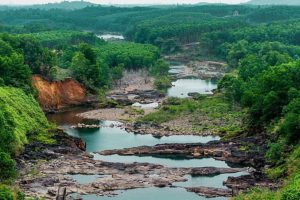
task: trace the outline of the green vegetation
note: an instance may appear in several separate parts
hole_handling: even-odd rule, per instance
[[[160,50],[154,46],[134,43],[128,42],[111,42],[104,45],[100,46],[96,48],[97,55],[102,59],[112,68],[121,65],[126,69],[130,69],[149,68],[155,63],[160,56]]]
[[[25,196],[20,190],[16,188],[12,189],[7,187],[8,186],[3,185],[0,185],[0,199],[3,200],[25,200]]]
[[[146,122],[150,122],[154,123],[159,124],[180,118],[183,119],[187,119],[192,124],[191,131],[198,132],[202,132],[206,131],[215,134],[225,134],[233,135],[239,133],[243,131],[243,127],[241,121],[245,115],[241,109],[237,107],[232,107],[230,103],[220,94],[213,97],[207,97],[203,96],[192,99],[188,99],[170,98],[166,100],[161,108],[157,112],[151,113],[139,119],[139,121]]]
[[[15,162],[13,159],[14,156],[21,153],[25,144],[29,142],[37,141],[45,143],[53,143],[55,142],[47,130],[51,127],[48,122],[44,114],[35,99],[31,96],[27,95],[20,89],[9,87],[0,87],[0,161],[0,183],[10,182],[8,181],[16,176]],[[9,190],[0,186],[0,199],[11,199]]]
[[[160,90],[162,90],[168,88],[172,86],[172,82],[171,78],[168,73],[170,68],[169,69],[169,64],[165,61],[163,59],[159,59],[155,64],[151,66],[149,70],[151,75],[154,77],[155,77],[155,83],[154,83],[156,88]]]
[[[24,144],[28,143],[28,139],[34,139],[46,142],[53,142],[47,134],[47,130],[50,126],[44,114],[35,99],[31,96],[26,95],[22,90],[10,87],[0,87],[0,124],[1,128],[0,131],[1,137],[0,146],[0,150],[9,154],[14,155],[20,152]]]
[[[252,200],[256,199],[271,200],[296,200],[300,198],[300,180],[299,176],[297,176],[286,182],[284,188],[281,189],[277,191],[271,191],[264,189],[256,188],[252,189],[249,193],[245,194],[242,194],[235,198],[233,199],[238,200]]]
[[[26,34],[25,35],[32,37],[39,41],[43,46],[50,48],[61,48],[65,46],[72,45],[76,45],[83,42],[86,43],[90,44],[103,43],[103,41],[97,38],[93,33],[76,31],[43,31],[45,32],[41,32]]]
[[[59,73],[62,68],[67,70],[67,74],[64,70],[66,76],[69,75],[85,85],[91,91],[99,91],[100,88],[109,88],[113,82],[122,78],[124,70],[135,70],[145,68],[150,70],[161,63],[157,61],[160,57],[160,52],[158,48],[152,45],[144,44],[139,44],[128,42],[111,42],[109,43],[104,43],[93,45],[85,43],[65,48],[57,55],[58,59],[58,65],[59,65],[54,74],[54,79],[65,78]],[[168,69],[168,66],[164,68],[164,70]],[[159,74],[155,71],[155,75]]]
[[[16,168],[15,170],[16,165],[15,161],[11,159],[10,155],[6,153],[0,151],[0,166],[1,164],[0,173],[0,181],[2,182],[8,179],[13,178],[16,176]]]
[[[37,74],[41,74],[47,77],[50,76],[50,71],[53,66],[54,62],[54,58],[52,53],[48,49],[44,48],[35,40],[31,37],[27,36],[18,36],[6,34],[0,34],[0,41],[1,45],[0,56],[0,86],[11,86],[21,88],[25,91],[29,93],[33,93],[33,90],[31,86],[31,77],[32,73]]]

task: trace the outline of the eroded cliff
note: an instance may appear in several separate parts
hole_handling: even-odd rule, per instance
[[[62,81],[51,82],[38,75],[34,75],[32,79],[33,86],[38,90],[39,95],[38,99],[40,104],[45,111],[50,111],[59,110],[66,107],[73,105],[79,105],[85,103],[87,98],[87,93],[85,87],[76,81],[70,78]]]

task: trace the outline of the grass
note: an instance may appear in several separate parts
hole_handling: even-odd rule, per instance
[[[219,94],[213,96],[207,97],[203,97],[195,99],[186,99],[170,98],[166,100],[158,111],[147,115],[138,119],[138,121],[145,122],[149,122],[157,124],[161,124],[167,122],[177,119],[187,119],[192,127],[193,130],[199,132],[204,131],[208,131],[212,133],[223,133],[234,134],[243,131],[242,120],[245,114],[239,107],[234,107],[225,99],[223,95]]]

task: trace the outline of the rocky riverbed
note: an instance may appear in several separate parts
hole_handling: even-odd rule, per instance
[[[153,156],[174,157],[178,157],[186,159],[197,158],[197,159],[206,158],[214,158],[218,160],[222,160],[230,163],[245,166],[252,166],[258,169],[266,164],[265,163],[264,154],[266,150],[266,145],[262,143],[259,149],[256,145],[260,143],[259,139],[247,138],[244,139],[234,140],[229,142],[223,141],[212,141],[204,144],[202,143],[174,144],[160,144],[153,146],[145,146],[122,149],[110,150],[102,151],[97,153],[104,155],[111,155],[116,154],[126,156],[136,155],[139,156]],[[243,149],[245,144],[249,145],[247,151]]]
[[[69,136],[62,130],[53,131],[58,143],[51,145],[45,145],[38,143],[27,145],[25,151],[18,159],[18,165],[20,173],[18,183],[27,196],[48,199],[55,199],[57,191],[63,187],[67,188],[68,199],[74,199],[70,194],[109,196],[117,195],[119,191],[141,188],[165,187],[174,188],[178,187],[205,197],[229,197],[241,191],[247,190],[254,186],[265,186],[276,189],[276,184],[272,183],[261,171],[266,164],[264,158],[266,147],[262,138],[235,138],[230,141],[213,141],[205,143],[181,143],[163,144],[160,140],[153,146],[140,146],[152,141],[149,137],[159,138],[177,135],[209,135],[213,133],[204,131],[198,132],[192,130],[192,120],[187,118],[160,125],[149,123],[134,122],[137,118],[155,111],[157,106],[165,99],[165,95],[153,88],[153,80],[144,71],[126,72],[124,77],[106,97],[110,100],[115,102],[122,107],[99,109],[67,116],[67,121],[62,114],[58,117],[62,122],[65,132],[71,127],[75,136],[84,138],[87,144],[81,139]],[[225,66],[221,63],[195,61],[190,63],[185,69],[183,73],[176,75],[181,77],[189,76],[209,78],[218,78],[223,76]],[[227,187],[221,188],[204,185],[180,185],[179,182],[191,182],[190,177],[210,177],[211,182],[215,176],[229,174],[222,180]],[[156,158],[161,158],[167,160],[173,160],[180,159],[183,165],[170,166],[159,162],[152,162]],[[131,133],[139,134],[139,138],[143,137],[142,142],[135,146],[128,140],[129,134],[137,136]],[[146,157],[150,159],[145,162],[124,162],[130,155],[136,159]],[[223,164],[219,166],[210,166],[210,162],[199,165],[198,161],[209,159]],[[109,143],[107,138],[117,140],[124,140],[126,146],[118,147],[117,141]],[[101,120],[118,121],[107,126],[97,124]],[[90,124],[81,123],[80,118],[97,120]],[[110,157],[114,155],[119,155],[121,159],[114,163]],[[196,165],[191,165],[187,168],[185,161],[195,161]],[[99,151],[91,154],[86,152],[87,145],[93,146],[92,151],[88,147],[88,152]],[[103,141],[110,144],[109,148],[103,148]],[[137,109],[131,105],[135,103],[141,107]],[[155,105],[155,107],[141,106],[144,104]],[[238,177],[234,175],[242,172],[246,173]],[[217,120],[215,125],[224,123]],[[99,134],[103,134],[99,141]],[[101,132],[103,128],[107,133]],[[132,140],[138,139],[131,136]],[[107,160],[102,157],[107,156]]]
[[[242,167],[227,168],[207,167],[174,168],[150,163],[120,163],[106,162],[93,158],[93,156],[85,152],[85,143],[79,139],[73,138],[61,131],[57,131],[54,136],[59,142],[54,145],[44,145],[37,143],[26,146],[25,152],[19,158],[18,164],[20,171],[19,185],[25,192],[27,196],[49,199],[55,199],[56,193],[60,187],[67,187],[67,194],[75,193],[82,195],[90,194],[105,195],[116,195],[116,191],[139,188],[162,187],[179,187],[174,183],[188,181],[186,175],[197,176],[215,176],[221,174],[230,174],[240,172],[246,172],[250,175],[246,175],[239,177],[230,177],[223,183],[229,188],[223,189],[203,186],[195,187],[184,187],[187,191],[196,193],[206,197],[230,196],[242,190],[246,190],[254,186],[265,186],[273,188],[278,187],[259,172],[260,167],[264,166],[263,151],[241,151],[241,142],[259,142],[250,140],[226,142],[218,141],[202,144],[167,144],[151,146],[144,146],[132,148],[116,150],[110,150],[99,152],[100,154],[105,155],[117,154],[126,156],[131,155],[143,156],[178,157],[188,159],[199,159],[207,157],[223,160]],[[90,176],[95,177],[92,181],[85,183],[81,183],[72,177],[78,175]],[[241,166],[252,166],[256,168],[246,168]]]

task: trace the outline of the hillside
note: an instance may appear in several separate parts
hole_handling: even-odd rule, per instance
[[[247,4],[262,5],[300,5],[300,1],[298,0],[252,0],[248,2],[247,3]]]
[[[38,139],[44,140],[46,131],[49,126],[49,124],[44,114],[39,106],[37,102],[31,95],[27,95],[20,89],[9,87],[0,87],[0,139],[1,137],[0,146],[0,152],[5,152],[13,155],[19,153],[22,149],[24,144],[28,143],[29,138],[34,137]]]

